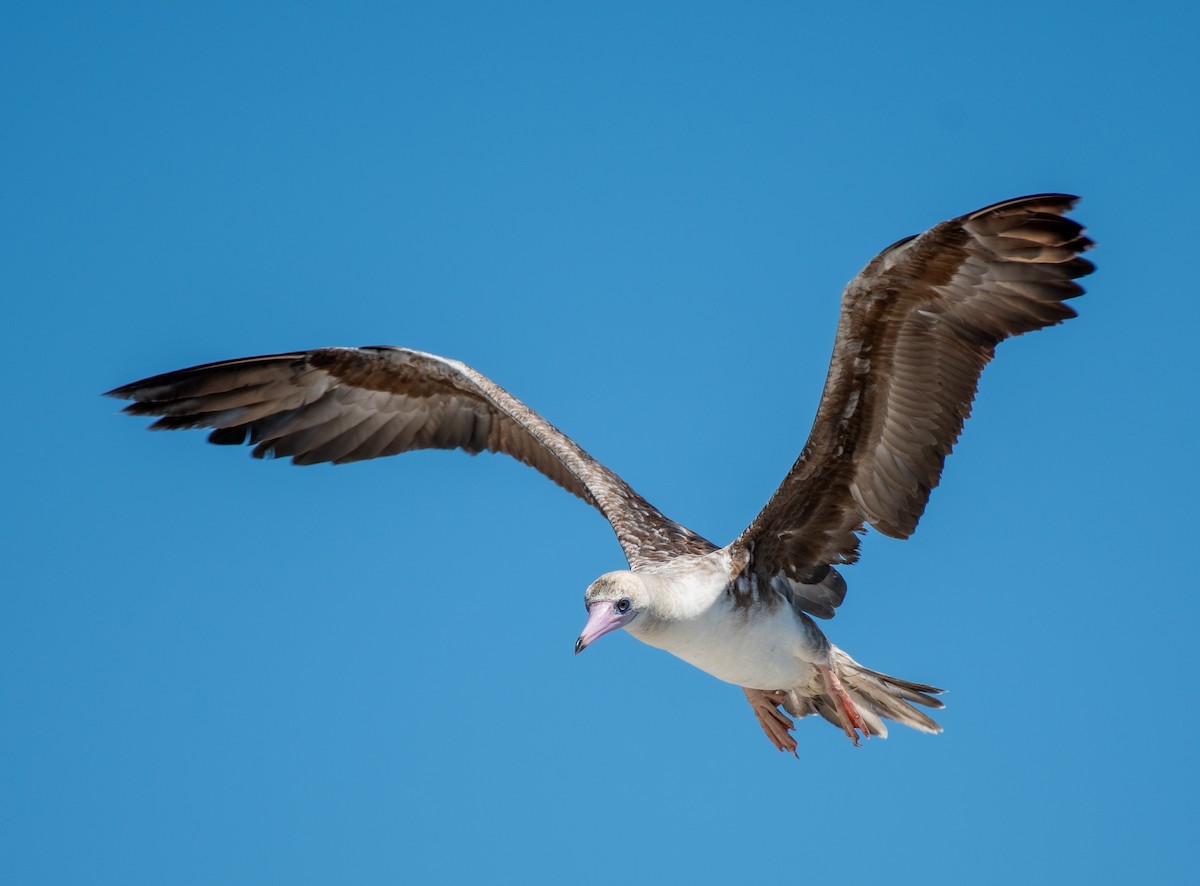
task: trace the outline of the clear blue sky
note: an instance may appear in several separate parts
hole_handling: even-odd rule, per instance
[[[1194,853],[1196,771],[1195,390],[1198,19],[1195,4],[863,4],[548,3],[108,4],[40,3],[8,8],[0,38],[0,271],[8,384],[0,610],[0,879],[15,884],[285,884],[493,881],[578,883],[815,881],[916,883],[1181,882]],[[739,692],[621,633],[572,658],[586,584],[624,561],[603,519],[525,467],[498,457],[432,452],[340,468],[261,463],[192,434],[148,434],[99,392],[146,375],[214,359],[333,344],[402,344],[465,359],[544,413],[670,515],[724,544],[749,522],[792,462],[807,432],[828,360],[841,285],[887,243],[1001,198],[1045,190],[1082,193],[1079,215],[1100,245],[1079,321],[1003,345],[919,532],[907,543],[869,536],[830,637],[870,666],[950,688],[940,737],[897,730],[859,750],[820,720],[799,724],[799,763],[768,746]]]

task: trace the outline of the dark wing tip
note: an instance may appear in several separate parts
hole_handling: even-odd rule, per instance
[[[1037,211],[1044,211],[1059,215],[1073,208],[1082,198],[1076,195],[1061,193],[1040,193],[1003,200],[981,208],[964,216],[964,221],[991,214],[1004,213],[1011,210],[1022,212]]]
[[[219,445],[241,445],[246,443],[249,435],[249,427],[245,424],[231,427],[214,429],[207,437],[208,443]]]
[[[217,364],[207,364],[203,366],[191,367],[160,374],[129,383],[105,392],[103,396],[129,400],[143,401],[152,400],[168,392],[191,374]],[[126,407],[125,411],[137,414],[132,407]]]
[[[211,375],[213,370],[232,371],[257,365],[286,362],[305,358],[310,352],[299,351],[266,355],[261,355],[232,360],[216,361],[193,366],[148,377],[104,392],[102,396],[131,400],[148,401],[162,398],[171,399],[191,392],[179,389],[183,383]]]
[[[145,393],[150,390],[161,389],[164,385],[172,384],[172,377],[178,374],[173,372],[150,377],[114,388],[103,393],[102,396],[128,400],[134,400],[147,399]]]
[[[1066,215],[1081,198],[1075,195],[1050,193],[1033,195],[1002,201],[980,209],[957,220],[973,231],[984,232],[1019,241],[1025,246],[1051,246],[1060,251],[1056,258],[1034,249],[1024,249],[1028,256],[1023,258],[1021,249],[1012,250],[1011,257],[1020,260],[1043,262],[1057,265],[1065,278],[1070,279],[1085,276],[1095,271],[1095,264],[1079,256],[1094,247],[1096,243],[1085,234],[1085,226]],[[969,224],[982,221],[982,228]]]
[[[1070,273],[1070,278],[1075,279],[1090,275],[1097,270],[1095,263],[1088,259],[1077,257],[1064,265]],[[1089,238],[1084,237],[1085,245],[1082,246],[1079,251],[1083,251],[1091,248],[1096,244]],[[1083,287],[1078,287],[1078,291],[1071,295],[1065,297],[1075,297],[1084,293]]]

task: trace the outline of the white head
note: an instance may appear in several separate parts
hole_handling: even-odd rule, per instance
[[[602,635],[628,626],[636,619],[653,619],[648,590],[641,577],[630,571],[616,571],[605,574],[594,581],[585,592],[585,603],[588,613],[588,620],[575,645],[576,655]]]

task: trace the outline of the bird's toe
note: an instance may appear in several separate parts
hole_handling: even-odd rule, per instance
[[[781,691],[770,691],[742,688],[761,727],[768,738],[778,750],[789,752],[796,756],[797,743],[791,733],[795,722],[779,708],[787,694]]]

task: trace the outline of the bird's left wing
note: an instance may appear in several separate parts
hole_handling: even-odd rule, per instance
[[[609,520],[633,569],[644,568],[681,553],[709,553],[715,546],[666,517],[557,428],[486,377],[457,361],[401,347],[329,348],[224,361],[163,374],[114,389],[106,395],[135,401],[123,410],[129,414],[160,416],[150,429],[213,428],[208,440],[220,444],[252,443],[254,457],[290,457],[295,464],[344,463],[423,449],[461,449],[473,455],[483,451],[503,452],[532,467],[599,510]]]
[[[1093,265],[1078,255],[1092,245],[1079,224],[1064,215],[1078,199],[1067,194],[1041,194],[1002,202],[940,224],[921,235],[903,240],[880,253],[845,288],[834,350],[817,417],[800,457],[765,507],[731,548],[764,580],[791,582],[797,607],[828,618],[841,599],[825,592],[811,599],[807,589],[826,576],[831,564],[850,563],[857,557],[858,535],[866,523],[892,537],[907,538],[914,530],[969,413],[980,375],[1001,340],[1076,316],[1064,301],[1084,292],[1074,279],[1092,272]]]

